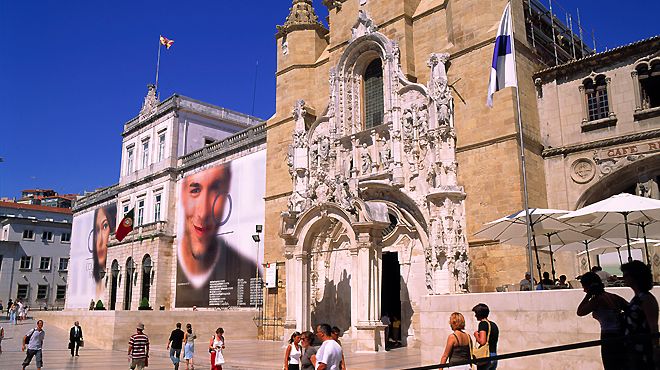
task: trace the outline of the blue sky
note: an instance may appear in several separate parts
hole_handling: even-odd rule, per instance
[[[159,87],[161,99],[177,93],[246,113],[251,113],[256,61],[258,63],[256,101],[253,114],[266,119],[275,112],[275,25],[284,23],[291,0],[225,1],[91,1],[87,0],[37,1],[0,1],[0,101],[2,136],[0,144],[0,196],[17,197],[21,189],[39,187],[52,188],[61,193],[83,192],[118,182],[122,125],[138,113],[148,85],[154,78],[159,33],[175,40],[174,46],[162,54]],[[660,33],[657,21],[660,5],[657,1],[631,0],[622,7],[620,1],[601,0],[596,7],[591,0],[564,0],[560,3],[571,12],[579,8],[583,23],[595,29],[599,50],[624,44]],[[320,0],[315,0],[313,4],[323,20],[328,13]]]

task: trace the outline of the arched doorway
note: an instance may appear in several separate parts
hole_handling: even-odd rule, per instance
[[[152,261],[148,254],[144,256],[142,263],[142,286],[140,300],[141,301],[145,299],[148,301],[150,296],[151,278],[151,273],[153,272],[153,268]]]
[[[119,273],[120,269],[117,260],[113,260],[111,267],[111,279],[110,302],[110,310],[115,310],[116,304],[117,293]]]
[[[128,257],[126,264],[125,290],[124,299],[124,310],[131,310],[132,291],[134,280],[133,275],[135,271],[135,264],[132,258]]]
[[[575,210],[623,192],[643,196],[660,199],[660,192],[657,187],[660,183],[660,153],[643,159],[638,160],[608,173],[592,185],[580,196],[575,205]]]

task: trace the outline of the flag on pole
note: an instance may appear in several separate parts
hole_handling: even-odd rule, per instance
[[[160,38],[160,43],[165,46],[166,46],[166,49],[168,49],[173,45],[174,41],[174,40],[169,39],[161,35]]]
[[[117,240],[121,242],[126,236],[129,233],[133,230],[134,218],[134,207],[125,215],[118,227],[115,234]]]
[[[517,80],[515,68],[515,62],[513,50],[514,44],[512,21],[510,7],[510,3],[507,3],[501,19],[494,45],[494,50],[489,82],[488,89],[487,105],[492,108],[493,102],[493,94],[497,91],[504,89],[506,87],[517,87]]]

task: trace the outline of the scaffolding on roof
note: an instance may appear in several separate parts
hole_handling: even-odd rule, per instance
[[[575,20],[572,14],[567,11],[555,0],[546,0],[547,6],[540,0],[523,0],[527,38],[541,61],[548,67],[559,65],[596,53],[596,42],[593,30],[589,32],[585,30],[580,19],[579,9],[577,9],[577,16]],[[592,46],[584,41],[585,34],[591,34]],[[574,32],[574,22],[576,27]]]

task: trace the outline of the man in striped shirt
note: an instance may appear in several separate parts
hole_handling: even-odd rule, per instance
[[[143,333],[144,329],[144,324],[140,323],[137,326],[137,333],[132,335],[129,340],[128,354],[130,358],[131,362],[130,369],[134,369],[141,370],[148,366],[149,344],[149,340],[147,335]]]

